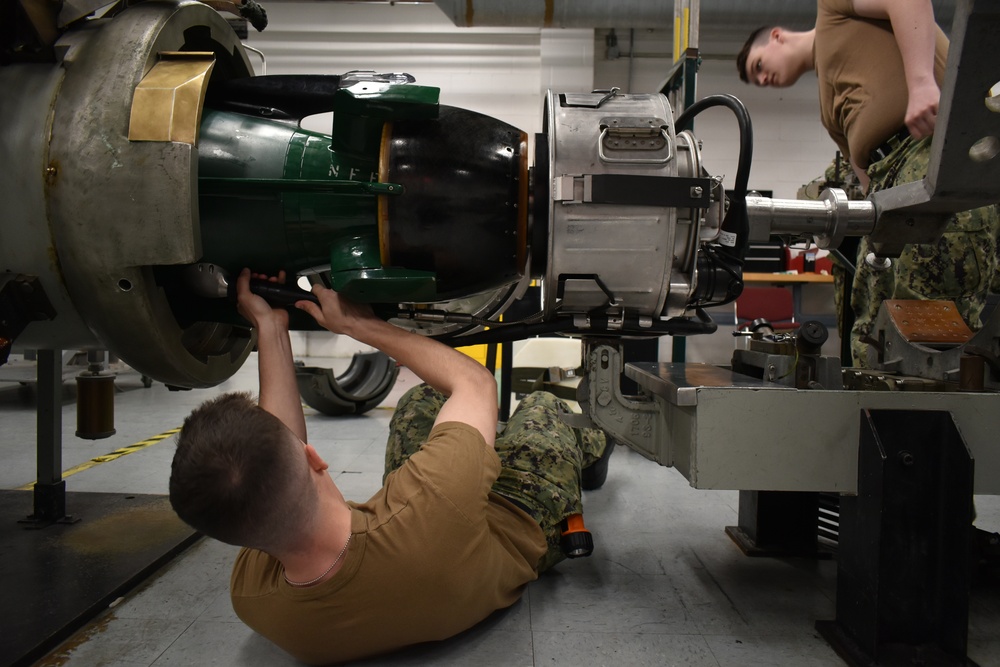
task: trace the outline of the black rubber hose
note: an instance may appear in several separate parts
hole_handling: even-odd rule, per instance
[[[242,17],[248,20],[255,29],[259,32],[263,31],[268,25],[266,10],[254,0],[246,0],[240,7],[240,13]]]
[[[749,243],[749,222],[746,207],[747,188],[752,158],[753,146],[752,122],[746,108],[738,98],[727,94],[707,96],[696,102],[682,112],[677,118],[675,124],[680,130],[689,127],[694,117],[706,109],[718,106],[724,106],[730,109],[736,116],[740,132],[740,143],[738,165],[733,191],[733,200],[721,226],[723,232],[736,233],[736,244],[731,247],[724,245],[720,246],[729,254],[733,255],[742,263],[746,256]]]
[[[335,92],[340,89],[340,75],[267,75],[217,81],[213,81],[207,92],[205,106],[210,108],[275,119],[291,119],[300,120],[308,116],[333,111]]]

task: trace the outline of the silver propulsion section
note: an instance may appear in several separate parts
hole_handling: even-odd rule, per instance
[[[689,310],[697,281],[696,260],[701,244],[718,238],[725,205],[721,179],[704,177],[698,143],[690,131],[676,132],[672,111],[664,95],[620,95],[613,90],[584,94],[548,94],[545,107],[545,130],[549,137],[548,158],[552,184],[548,213],[550,228],[544,298],[548,315],[560,308],[565,312],[584,313],[607,307],[617,308],[619,317],[628,308],[648,320],[681,317]]]

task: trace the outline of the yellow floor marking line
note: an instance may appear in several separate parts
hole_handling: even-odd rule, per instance
[[[179,432],[182,428],[178,427],[152,437],[113,451],[107,454],[95,457],[68,470],[62,472],[62,479],[72,475],[106,462],[112,461],[145,448],[172,436]],[[34,488],[35,481],[17,488],[17,490],[30,490]]]

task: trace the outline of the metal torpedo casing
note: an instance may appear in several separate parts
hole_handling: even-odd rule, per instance
[[[58,315],[51,321],[30,323],[16,342],[21,349],[108,349],[146,375],[177,386],[212,386],[233,375],[251,351],[253,340],[248,330],[210,322],[178,325],[154,276],[153,266],[196,263],[202,253],[197,193],[197,153],[193,143],[178,141],[129,141],[132,96],[141,80],[159,62],[161,53],[184,51],[214,54],[213,80],[250,76],[252,70],[236,35],[218,12],[199,2],[137,4],[110,20],[95,20],[64,35],[56,46],[59,63],[0,66],[0,88],[18,93],[1,97],[0,108],[3,130],[0,153],[6,164],[19,166],[0,175],[0,193],[4,214],[0,251],[4,270],[38,276]]]
[[[549,230],[543,299],[546,313],[587,313],[604,307],[610,316],[625,309],[646,318],[683,316],[695,285],[695,264],[699,243],[717,238],[724,204],[719,184],[715,179],[701,178],[700,149],[690,132],[675,133],[671,108],[663,95],[625,95],[612,92],[561,94],[550,91],[546,99],[544,132],[548,134],[548,158],[552,184],[549,205]]]

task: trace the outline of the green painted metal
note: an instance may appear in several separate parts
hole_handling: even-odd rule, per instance
[[[396,120],[431,119],[438,117],[439,88],[410,85],[393,85],[376,82],[364,82],[336,91],[333,102],[334,120],[331,141],[331,150],[342,155],[366,155],[372,152],[377,156],[385,123]]]
[[[343,237],[338,245],[331,249],[330,258],[331,267],[337,267],[330,273],[335,273],[339,270],[349,271],[349,270],[382,268],[377,233],[365,232]]]
[[[440,92],[440,88],[414,85],[394,85],[365,82],[338,90],[334,96],[334,113],[346,113],[362,117],[369,117],[383,120],[436,118]]]
[[[395,93],[358,99],[356,95],[344,94],[344,111],[336,116],[334,135],[342,127],[360,129],[339,152],[334,137],[302,129],[291,124],[226,112],[205,110],[199,152],[199,191],[201,226],[202,259],[235,273],[245,266],[270,274],[282,269],[293,274],[329,264],[334,287],[359,301],[382,301],[431,300],[435,297],[433,273],[382,266],[379,253],[377,220],[378,196],[402,196],[405,190],[400,184],[378,182],[378,161],[384,120],[372,117],[436,116],[436,90],[413,86],[395,86],[391,88],[421,88],[404,94]],[[366,288],[361,281],[373,282]]]
[[[331,268],[329,279],[333,289],[357,301],[373,303],[407,301],[428,301],[437,299],[436,281],[434,272],[388,267],[383,267],[380,260],[379,241],[376,233],[367,232],[343,237],[331,250],[330,262]]]
[[[361,269],[331,273],[332,288],[358,302],[376,303],[407,302],[431,302],[438,299],[435,274],[430,272],[398,268],[389,268]]]
[[[204,177],[199,179],[200,194],[224,194],[234,195],[245,192],[249,189],[259,193],[269,190],[288,192],[307,192],[362,196],[377,195],[399,195],[405,193],[405,189],[401,184],[352,181],[323,181],[296,179],[244,179]]]
[[[366,155],[355,154],[344,156],[330,150],[330,137],[288,124],[234,113],[205,110],[199,145],[199,195],[203,260],[236,272],[246,264],[259,271],[272,273],[282,269],[293,273],[328,263],[331,246],[352,229],[377,226],[377,198],[368,185],[378,178],[377,146]]]

